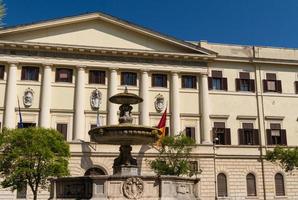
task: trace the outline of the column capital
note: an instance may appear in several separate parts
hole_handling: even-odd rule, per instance
[[[179,73],[179,71],[171,71],[171,75],[174,76],[178,75]]]
[[[142,73],[148,73],[150,70],[149,69],[141,68],[140,71]]]
[[[206,77],[207,76],[208,78],[208,72],[204,72],[200,73],[201,76],[204,77],[202,76]]]
[[[19,65],[19,62],[17,61],[9,61],[7,62],[10,66],[13,65]]]
[[[120,69],[116,67],[111,67],[113,68],[109,68],[109,71],[116,71]]]
[[[86,66],[84,65],[78,65],[76,66],[77,70],[85,70]]]
[[[55,64],[52,63],[42,63],[42,66],[46,68],[54,67],[52,66]]]

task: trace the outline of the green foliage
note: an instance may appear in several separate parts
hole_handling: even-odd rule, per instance
[[[265,158],[269,161],[272,162],[277,163],[286,171],[291,171],[298,167],[298,148],[287,148],[275,147],[273,151],[267,151]]]
[[[163,137],[160,142],[160,148],[157,148],[159,154],[157,158],[153,160],[148,161],[151,168],[159,175],[177,175],[175,176],[184,175],[191,175],[192,173],[189,161],[190,153],[192,149],[192,145],[194,145],[194,141],[188,137],[184,135],[180,135],[172,137]]]
[[[5,188],[10,187],[14,190],[23,188],[27,184],[29,185],[34,195],[37,196],[38,187],[45,188],[47,185],[47,178],[55,176],[59,177],[64,176],[69,174],[68,169],[68,159],[70,155],[69,146],[60,133],[53,129],[35,128],[24,128],[22,129],[5,129],[0,135],[0,152],[3,152],[0,155],[0,176],[3,180],[0,185]]]

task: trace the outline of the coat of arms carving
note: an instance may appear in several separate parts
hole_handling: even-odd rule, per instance
[[[125,196],[129,199],[138,199],[143,195],[144,189],[144,185],[143,180],[137,177],[131,177],[126,180],[123,185],[123,191]]]
[[[34,93],[33,89],[29,88],[28,88],[24,91],[23,102],[24,106],[28,108],[29,107],[31,107],[33,103]]]
[[[90,96],[90,104],[92,109],[94,110],[98,110],[100,106],[101,102],[102,96],[101,92],[97,89],[93,90]]]
[[[159,112],[163,111],[165,106],[165,100],[163,95],[162,94],[158,94],[155,98],[155,102],[154,103],[156,111]]]

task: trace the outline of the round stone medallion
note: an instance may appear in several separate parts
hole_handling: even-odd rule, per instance
[[[136,177],[132,177],[127,179],[126,180],[123,185],[123,190],[125,197],[127,197],[129,199],[139,199],[143,195],[144,189],[144,184],[142,180],[142,179]]]

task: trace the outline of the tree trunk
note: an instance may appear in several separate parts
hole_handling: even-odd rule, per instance
[[[33,199],[36,200],[37,200],[37,191],[33,191]]]

